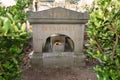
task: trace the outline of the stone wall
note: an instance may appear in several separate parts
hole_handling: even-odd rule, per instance
[[[82,24],[34,24],[32,25],[33,27],[33,41],[34,51],[37,52],[42,52],[42,49],[45,44],[47,38],[52,35],[55,34],[63,34],[70,37],[73,41],[74,43],[76,53],[77,52],[82,52],[83,45],[83,41],[84,37],[83,38],[84,34],[84,25]]]
[[[69,37],[73,40],[75,49],[74,51],[77,52],[82,52],[84,36],[84,29],[86,22],[87,24],[88,17],[89,19],[88,13],[82,13],[78,12],[63,8],[59,7],[54,8],[50,9],[37,12],[28,12],[30,13],[29,20],[33,28],[33,41],[34,51],[37,52],[42,52],[42,48],[44,47],[46,39],[50,36],[54,34],[63,34]]]

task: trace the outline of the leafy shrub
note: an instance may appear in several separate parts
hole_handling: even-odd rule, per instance
[[[9,8],[1,7],[0,8],[0,16],[1,14],[0,19],[0,80],[19,80],[21,79],[20,76],[21,71],[20,68],[21,61],[23,57],[23,48],[24,42],[28,37],[29,39],[29,35],[26,30],[26,25],[25,23],[27,19],[27,15],[24,11],[23,12],[24,8],[28,7],[29,3],[27,0],[17,0],[17,4],[13,6],[7,7]]]
[[[95,70],[97,74],[98,80],[119,80],[120,78],[120,1],[118,0],[95,0],[92,7],[88,9],[90,13],[90,19],[88,25],[87,31],[89,38],[89,43],[87,44],[88,48],[87,52],[89,55],[90,56],[97,59],[101,62],[101,64],[96,66],[95,69]]]

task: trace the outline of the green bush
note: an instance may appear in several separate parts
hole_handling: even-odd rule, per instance
[[[96,66],[95,69],[95,70],[97,74],[98,80],[120,80],[120,1],[118,0],[95,0],[91,8],[88,8],[88,10],[90,14],[90,19],[88,25],[87,32],[89,39],[89,43],[87,45],[88,48],[87,53],[93,58],[94,58],[98,59],[101,63],[101,64]]]
[[[20,67],[22,60],[23,56],[24,58],[23,50],[23,46],[26,39],[29,38],[29,35],[26,30],[26,25],[25,23],[27,19],[27,15],[24,11],[24,8],[27,8],[29,4],[30,3],[26,0],[17,0],[17,4],[16,5],[5,8],[6,7],[0,7],[0,16],[1,14],[0,19],[0,80],[21,80],[21,76],[20,74],[21,72]]]

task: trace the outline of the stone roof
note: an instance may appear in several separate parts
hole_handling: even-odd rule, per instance
[[[73,23],[86,23],[88,21],[89,17],[88,13],[86,12],[82,13],[82,12],[73,11],[65,8],[59,7],[55,7],[57,8],[53,8],[41,11],[35,12],[29,12],[30,16],[29,14],[29,21],[32,23],[37,23],[35,22],[40,23],[45,23],[43,22],[50,23],[63,23],[61,22],[66,23],[68,22]]]

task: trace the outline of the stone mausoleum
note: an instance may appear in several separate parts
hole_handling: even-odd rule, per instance
[[[32,56],[31,57],[31,64],[34,66],[43,66],[47,67],[52,66],[83,66],[85,65],[84,60],[84,56],[82,51],[83,47],[84,33],[85,24],[87,23],[89,17],[87,12],[83,13],[74,11],[67,9],[59,7],[54,7],[56,8],[53,8],[41,11],[34,12],[30,11],[29,14],[30,14],[29,19],[29,21],[33,28],[33,42],[34,52]]]

